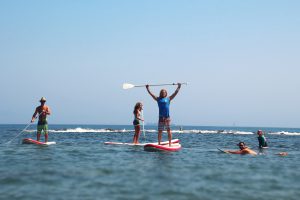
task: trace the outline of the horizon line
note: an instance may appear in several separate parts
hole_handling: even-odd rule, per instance
[[[235,128],[233,127],[240,128],[287,128],[296,129],[300,129],[300,127],[290,127],[268,126],[251,126],[253,125],[247,126],[240,126],[218,125],[175,125],[172,127],[182,127],[186,126],[195,127],[228,127]],[[89,126],[87,125],[96,126],[134,126],[131,124],[90,124],[72,123],[52,123],[54,124],[49,124],[50,126],[53,125],[82,125]],[[27,125],[26,123],[22,124],[23,123],[0,123],[0,125]],[[149,125],[145,124],[145,126],[157,126],[157,124],[151,123]],[[31,125],[35,125],[37,124],[33,124]]]

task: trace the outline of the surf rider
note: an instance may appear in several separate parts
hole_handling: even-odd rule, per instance
[[[141,114],[143,107],[142,103],[140,102],[136,103],[136,104],[134,108],[133,115],[134,113],[134,119],[133,124],[135,129],[135,133],[133,138],[133,142],[134,144],[138,144],[140,142],[138,142],[140,134],[140,121],[144,121],[145,120],[141,118]]]
[[[44,98],[43,96],[40,101],[41,105],[36,108],[34,113],[32,117],[31,123],[33,123],[34,122],[37,115],[38,114],[39,114],[38,118],[37,133],[37,141],[41,140],[40,139],[40,138],[42,131],[45,137],[45,143],[48,142],[48,128],[47,115],[50,115],[51,113],[51,112],[50,108],[46,105],[45,106],[46,100],[45,96]]]
[[[249,147],[246,146],[244,142],[239,142],[237,145],[239,146],[240,150],[233,151],[231,150],[225,150],[225,152],[233,154],[241,154],[245,155],[246,154],[257,155],[257,153],[249,148]]]
[[[150,92],[149,85],[146,85],[146,88],[148,92],[152,97],[155,101],[157,101],[159,109],[158,132],[158,144],[160,145],[161,140],[162,136],[162,131],[166,129],[168,133],[169,146],[171,146],[172,135],[171,131],[170,126],[171,119],[169,113],[169,109],[170,103],[175,97],[178,93],[181,87],[181,84],[179,83],[178,82],[178,86],[175,92],[169,97],[167,97],[167,91],[164,89],[161,90],[160,93],[159,97],[155,96],[151,91]]]

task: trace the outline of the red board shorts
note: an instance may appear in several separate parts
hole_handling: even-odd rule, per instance
[[[160,117],[158,123],[158,131],[164,131],[165,129],[169,130],[170,129],[170,125],[171,121],[170,117],[164,118],[165,117]]]

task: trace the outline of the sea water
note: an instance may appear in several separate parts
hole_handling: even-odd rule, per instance
[[[23,138],[36,138],[35,126],[32,126],[9,144],[6,144],[23,129],[26,125],[0,125],[0,199],[6,200],[19,199],[25,200],[42,199],[70,199],[74,200],[97,199],[190,199],[214,200],[218,199],[227,200],[243,199],[286,200],[299,199],[300,193],[299,151],[300,139],[300,129],[249,127],[201,127],[193,126],[173,127],[173,138],[180,138],[183,149],[177,152],[147,152],[138,146],[128,146],[104,145],[105,141],[131,142],[133,137],[133,126],[93,125],[49,125],[49,141],[56,141],[57,145],[43,146],[21,144]],[[246,145],[258,152],[259,156],[224,154],[216,149],[238,149],[236,144],[241,141],[245,141]],[[145,139],[141,133],[140,142],[157,142],[157,132],[155,126],[146,126]],[[255,132],[259,129],[264,130],[270,148],[259,151],[257,136]],[[277,156],[278,152],[287,152],[288,156]],[[165,132],[163,136],[167,140]]]

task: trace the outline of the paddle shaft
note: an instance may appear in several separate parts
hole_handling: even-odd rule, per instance
[[[178,85],[178,83],[174,83],[170,84],[153,84],[148,86],[161,86],[174,85]],[[133,87],[144,87],[147,85],[136,85]],[[180,83],[183,85],[187,85],[187,83]]]
[[[142,122],[143,133],[144,139],[145,141],[145,133],[144,122],[144,118],[143,111],[142,109],[141,113],[143,121]]]
[[[21,135],[32,123],[31,121],[21,132],[12,139],[5,144],[7,144],[12,142],[13,140]],[[34,117],[37,118],[38,116]],[[40,112],[39,116],[40,114],[41,114]]]
[[[5,144],[7,144],[11,142],[25,131],[31,124],[31,121],[21,132],[12,139]]]

